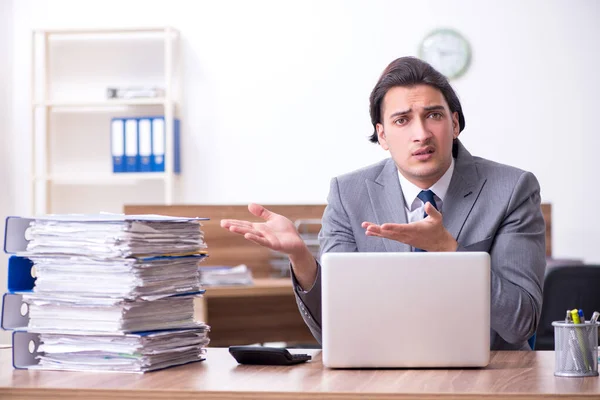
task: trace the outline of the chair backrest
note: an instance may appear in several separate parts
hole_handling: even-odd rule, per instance
[[[543,303],[540,321],[536,333],[535,350],[554,350],[554,329],[551,325],[553,321],[564,321],[567,309],[578,308],[584,310],[586,318],[590,318],[594,311],[600,311],[600,265],[573,265],[569,266],[559,266],[551,268],[547,271],[544,281]]]

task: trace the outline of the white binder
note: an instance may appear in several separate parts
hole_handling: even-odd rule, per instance
[[[124,152],[125,152],[124,123],[123,119],[116,118],[111,121],[111,150],[113,166],[113,173],[120,173],[125,171],[125,167]]]
[[[164,166],[165,158],[165,123],[164,118],[160,117],[161,118],[152,118],[152,171],[161,172],[165,172],[165,164]]]
[[[152,151],[152,139],[151,120],[148,118],[142,118],[138,120],[138,125],[139,153],[139,172],[148,172],[152,171],[152,165],[151,161]]]
[[[125,120],[125,149],[126,161],[125,172],[139,172],[138,164],[139,166],[138,138],[138,123],[137,119],[133,118],[129,118]]]

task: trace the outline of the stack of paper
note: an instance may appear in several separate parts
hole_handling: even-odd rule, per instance
[[[40,366],[55,369],[86,370],[105,370],[141,372],[202,360],[203,349],[208,343],[208,326],[194,321],[194,298],[202,294],[198,270],[198,263],[207,255],[200,221],[195,219],[155,216],[45,216],[32,222],[26,232],[27,252],[22,254],[33,261],[37,280],[32,293],[25,294],[23,298],[29,305],[29,331],[41,333]]]
[[[132,372],[145,372],[197,361],[205,353],[208,340],[205,326],[194,330],[178,330],[132,334],[113,335],[91,334],[80,335],[47,333],[41,335],[42,343],[38,350],[45,353],[40,358],[41,363],[47,367],[60,370],[98,370]]]
[[[205,266],[199,267],[201,286],[217,286],[240,285],[253,285],[253,279],[251,271],[246,265],[242,264],[235,267],[221,266]]]
[[[195,219],[168,219],[174,217],[152,216],[117,216],[101,214],[97,216],[52,216],[35,220],[25,234],[29,243],[27,248],[28,254],[59,255],[63,254],[91,256],[95,258],[108,258],[172,255],[200,254],[206,247],[200,221]]]
[[[44,294],[56,293],[59,289],[61,293],[76,296],[93,297],[98,294],[114,298],[154,300],[175,294],[195,292],[200,291],[200,283],[197,269],[199,262],[206,256],[202,254],[179,257],[124,258],[101,259],[90,257],[60,255],[51,257],[32,255],[28,256],[35,263],[36,277],[35,293]]]
[[[182,328],[192,328],[197,326],[193,319],[193,301],[195,296],[191,295],[166,298],[152,301],[142,300],[123,300],[112,298],[78,296],[74,297],[59,294],[51,295],[24,294],[23,298],[29,305],[29,328],[39,331],[60,329],[62,332],[75,331],[112,332],[130,332]]]

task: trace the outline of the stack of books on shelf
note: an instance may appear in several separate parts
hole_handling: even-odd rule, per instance
[[[161,98],[165,97],[165,89],[161,87],[149,86],[127,86],[125,87],[108,87],[106,93],[107,99],[136,99],[157,98]]]
[[[209,342],[207,325],[194,320],[194,298],[203,295],[197,266],[207,255],[200,219],[148,216],[101,215],[89,216],[57,215],[11,223],[7,221],[5,249],[15,243],[13,234],[17,227],[24,229],[24,244],[15,258],[29,262],[35,272],[36,279],[31,291],[18,293],[22,302],[29,306],[26,332],[36,334],[39,344],[36,353],[37,364],[26,367],[58,370],[144,372],[203,360]],[[9,282],[11,272],[16,272],[9,264]]]

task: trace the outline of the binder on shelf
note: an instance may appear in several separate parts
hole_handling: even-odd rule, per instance
[[[165,145],[166,141],[165,122],[164,116],[152,117],[152,152],[151,163],[153,172],[165,172]],[[181,170],[180,161],[180,121],[176,118],[174,121],[173,134],[173,153],[174,157],[173,161],[173,169],[174,173],[179,174]]]
[[[173,172],[177,174],[181,173],[181,157],[180,149],[181,141],[180,143],[181,138],[180,129],[179,130],[180,123],[177,118],[173,123]]]
[[[139,172],[139,156],[138,133],[138,120],[134,118],[126,118],[125,121],[125,157],[126,161],[125,166],[125,172]]]
[[[151,160],[152,154],[152,131],[151,120],[148,118],[140,118],[138,121],[138,129],[139,151],[139,172],[151,172],[152,170]]]
[[[166,129],[164,116],[148,116],[136,118],[113,118],[111,124],[111,143],[113,163],[113,172],[164,172],[166,159]],[[180,123],[179,119],[174,119],[173,132],[173,171],[177,174],[181,173],[180,144]]]
[[[174,161],[173,159],[174,165],[174,173],[180,174],[181,170],[180,151],[180,122],[177,118],[174,121]]]
[[[125,141],[124,124],[124,120],[120,118],[113,118],[111,122],[111,148],[113,167],[113,172],[118,173],[125,172],[125,162],[124,158],[125,154]]]
[[[164,164],[165,148],[165,125],[164,118],[158,117],[152,118],[152,171],[157,172],[164,172],[165,168]]]

